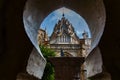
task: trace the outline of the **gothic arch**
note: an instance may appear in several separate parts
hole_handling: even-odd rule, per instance
[[[79,14],[81,14],[81,16],[83,16],[87,23],[88,23],[90,31],[91,31],[92,39],[92,46],[91,51],[97,46],[102,35],[104,30],[105,20],[106,17],[105,12],[104,6],[102,0],[97,0],[99,1],[92,0],[92,1],[88,3],[87,1],[82,1],[82,4],[81,1],[72,1],[71,4],[65,4],[67,3],[65,2],[70,3],[69,0],[67,1],[63,1],[63,2],[59,0],[55,1],[56,0],[50,1],[45,1],[47,0],[42,1],[42,0],[41,1],[37,0],[28,0],[26,4],[23,16],[24,23],[26,31],[30,39],[34,46],[38,49],[38,44],[36,38],[37,40],[37,35],[36,31],[39,29],[39,25],[50,12],[60,8],[64,6],[68,8],[73,10]],[[55,2],[56,4],[56,5],[52,3],[50,2]],[[79,6],[74,5],[77,4],[78,4],[79,2]],[[32,27],[31,27],[28,25],[32,25],[32,26]],[[84,7],[82,6],[85,5]],[[102,6],[100,7],[97,6]],[[37,27],[33,27],[34,26],[35,26]],[[88,15],[89,13],[89,17]]]
[[[23,18],[25,29],[27,34],[34,46],[38,51],[41,57],[42,57],[42,55],[39,49],[39,47],[37,41],[37,30],[39,29],[39,25],[43,20],[50,12],[60,8],[61,7],[66,6],[64,7],[68,7],[68,8],[73,10],[79,14],[84,17],[89,26],[92,36],[92,47],[90,52],[97,46],[103,33],[104,29],[106,15],[105,14],[105,10],[104,5],[102,0],[96,0],[98,1],[94,0],[91,1],[87,0],[78,1],[74,0],[72,1],[67,0],[62,2],[61,0],[54,0],[50,1],[46,0],[28,0],[26,4],[25,9],[23,14]],[[41,60],[45,62],[43,57],[43,60]],[[42,77],[40,76],[36,75],[38,76],[36,77]],[[55,2],[56,4],[52,3]],[[80,5],[78,6],[75,5]]]

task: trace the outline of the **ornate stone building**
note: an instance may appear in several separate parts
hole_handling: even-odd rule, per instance
[[[49,39],[47,34],[45,30],[41,29],[39,29],[38,32],[38,37],[37,35],[38,40],[38,44],[42,45],[46,45]]]
[[[88,33],[84,31],[83,35],[82,33],[83,38],[81,39],[80,40],[76,33],[73,26],[72,25],[65,17],[63,13],[63,17],[61,18],[62,19],[57,22],[59,23],[56,23],[53,31],[52,35],[48,38],[46,30],[39,29],[41,30],[37,31],[39,32],[38,35],[38,42],[41,46],[41,44],[47,45],[56,52],[57,56],[61,56],[61,53],[64,53],[64,56],[75,57],[84,57],[86,56],[89,49],[90,49],[91,44],[91,40],[92,39],[88,38]]]

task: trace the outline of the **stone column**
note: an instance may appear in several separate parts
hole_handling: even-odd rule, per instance
[[[49,59],[54,66],[55,70],[55,80],[82,80],[80,78],[80,74],[81,66],[83,63],[85,59],[86,58],[80,57],[50,57]]]

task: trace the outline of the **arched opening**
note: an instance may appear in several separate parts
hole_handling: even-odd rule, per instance
[[[82,34],[84,31],[88,32],[88,37],[91,38],[91,32],[87,23],[85,19],[79,14],[72,10],[65,7],[62,7],[53,11],[46,17],[44,19],[40,25],[40,29],[42,29],[46,31],[48,35],[48,36],[52,36],[51,35],[54,30],[53,30],[55,26],[58,22],[59,21],[60,21],[64,13],[64,16],[66,19],[67,20],[66,23],[67,24],[70,26],[71,25],[73,25],[74,29],[76,33],[79,38],[83,38]]]
[[[50,14],[51,11],[55,10],[60,8],[61,4],[55,5],[51,3],[50,4],[48,3],[50,5],[43,5],[41,4],[46,4],[46,2],[42,3],[41,1],[37,0],[28,0],[28,2],[27,2],[23,17],[25,28],[26,31],[30,39],[35,47],[38,51],[41,56],[42,56],[41,52],[40,52],[38,43],[37,42],[37,33],[39,32],[37,32],[40,26],[40,22],[41,24],[42,22],[47,15]],[[83,3],[79,2],[79,4],[81,6],[76,6],[74,7],[71,5],[65,3],[64,5],[68,7],[70,8],[68,9],[72,9],[76,11],[78,12],[76,13],[83,15],[85,19],[88,24],[91,31],[92,39],[93,37],[92,43],[92,47],[90,51],[91,52],[97,45],[100,39],[104,29],[104,24],[105,18],[104,7],[99,9],[99,8],[96,9],[97,6],[103,6],[102,2],[99,2],[99,3],[95,1],[94,3],[94,1],[88,4],[85,0],[85,3],[83,0]],[[75,43],[77,43],[77,42],[73,40],[75,39],[69,39]],[[73,4],[77,4],[78,2],[74,1],[73,0]],[[83,7],[84,3],[87,6]],[[96,11],[95,13],[91,13],[94,12],[95,9]],[[36,73],[38,71],[32,71]],[[49,10],[48,7],[45,6],[49,6]],[[37,75],[37,77],[41,77],[39,76]],[[89,7],[89,11],[88,9]],[[88,15],[89,13],[89,17]],[[35,73],[34,75],[36,75]],[[34,6],[31,6],[32,5]],[[99,14],[100,13],[102,14]]]
[[[90,53],[88,53],[91,47],[91,33],[89,29],[88,25],[83,17],[78,14],[74,11],[65,7],[62,7],[58,9],[53,11],[44,19],[40,25],[40,27],[38,31],[38,43],[41,43],[38,45],[43,45],[48,47],[58,53],[62,53],[61,52],[60,48],[61,50],[62,48],[63,52],[66,50],[70,52],[71,50],[75,56],[73,57],[83,57],[80,55],[84,55],[83,54],[81,50],[80,52],[82,45],[84,45],[84,49],[87,51],[84,51],[86,55],[83,56],[86,56]],[[45,36],[43,37],[42,35],[41,37],[41,33]],[[87,48],[88,47],[90,48]]]

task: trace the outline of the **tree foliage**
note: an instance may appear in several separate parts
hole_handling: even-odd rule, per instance
[[[48,58],[49,57],[55,57],[55,52],[49,48],[45,46],[41,45],[40,48],[43,55],[47,60]]]
[[[42,52],[44,57],[46,58],[47,62],[44,72],[42,79],[43,80],[55,80],[54,76],[55,74],[54,75],[55,70],[54,72],[54,67],[48,59],[48,57],[55,57],[55,52],[49,48],[45,46],[41,45],[40,47],[41,51]]]

